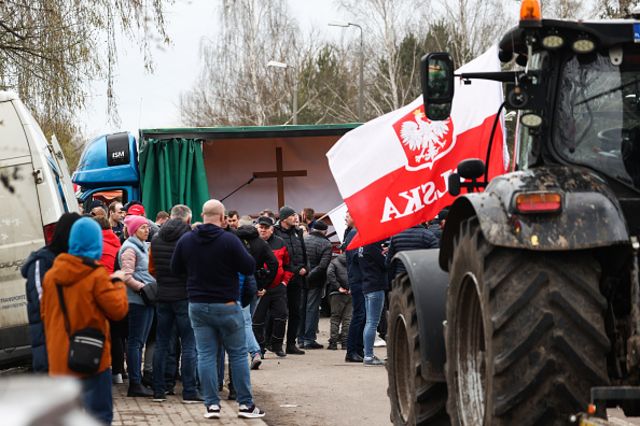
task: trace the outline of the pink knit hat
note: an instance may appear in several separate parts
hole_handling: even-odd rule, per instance
[[[127,215],[124,220],[125,225],[126,225],[129,236],[133,236],[142,225],[148,224],[148,220],[142,216],[131,215]]]

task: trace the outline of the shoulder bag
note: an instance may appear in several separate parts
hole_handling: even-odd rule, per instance
[[[66,332],[69,338],[68,368],[76,372],[84,374],[93,374],[97,372],[99,368],[104,349],[105,335],[98,329],[89,327],[79,330],[73,334],[70,334],[70,326],[67,309],[64,300],[62,287],[56,284],[59,301],[64,318]]]

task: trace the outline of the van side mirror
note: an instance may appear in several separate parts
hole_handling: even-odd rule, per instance
[[[447,119],[450,115],[454,91],[454,68],[452,59],[448,53],[430,53],[424,56],[421,60],[420,68],[425,114],[430,120],[438,121]]]

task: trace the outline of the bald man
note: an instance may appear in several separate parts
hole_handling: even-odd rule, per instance
[[[194,230],[183,235],[177,243],[171,265],[173,274],[187,274],[187,290],[189,302],[189,315],[195,335],[198,358],[198,370],[206,409],[204,418],[220,418],[220,399],[218,393],[218,350],[222,345],[228,354],[239,407],[238,416],[242,418],[256,418],[263,417],[265,413],[254,405],[251,389],[243,313],[238,301],[240,297],[239,279],[238,274],[249,275],[255,273],[255,261],[235,234],[224,230],[225,214],[224,204],[217,200],[209,200],[203,206],[202,217],[203,223]]]

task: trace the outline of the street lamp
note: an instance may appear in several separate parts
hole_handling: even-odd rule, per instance
[[[298,93],[298,89],[297,76],[294,75],[293,84],[293,116],[292,120],[294,125],[298,124],[297,116],[298,110],[298,99],[297,101]],[[295,70],[295,67],[294,67],[282,62],[272,60],[267,63],[267,67],[286,69],[290,68]]]
[[[343,28],[354,27],[358,28],[360,32],[360,64],[359,87],[358,112],[360,122],[364,122],[364,111],[363,78],[364,59],[363,40],[363,31],[361,26],[355,23],[349,22],[345,22],[333,21],[328,24],[330,26],[342,27]]]

